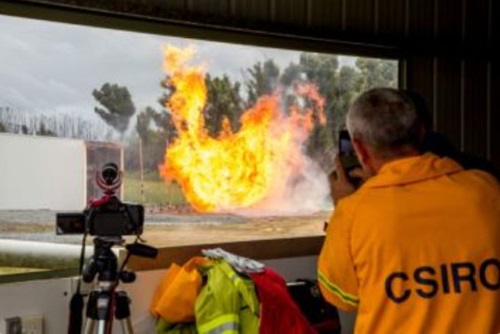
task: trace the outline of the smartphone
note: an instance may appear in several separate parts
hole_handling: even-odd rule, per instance
[[[339,144],[338,150],[339,158],[342,165],[348,178],[352,181],[352,178],[349,177],[349,172],[356,168],[362,168],[357,157],[349,134],[347,130],[341,130],[339,133],[338,146]]]

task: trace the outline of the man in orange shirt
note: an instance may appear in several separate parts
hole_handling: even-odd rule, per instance
[[[329,302],[344,310],[357,311],[355,331],[359,333],[500,333],[500,186],[491,175],[477,170],[464,171],[455,161],[430,154],[421,154],[419,145],[423,130],[413,104],[399,91],[387,87],[366,91],[352,104],[347,115],[347,125],[357,155],[366,174],[373,175],[357,191],[350,185],[337,159],[337,178],[332,181],[332,194],[336,205],[327,230],[327,235],[318,262],[318,280],[323,295]]]

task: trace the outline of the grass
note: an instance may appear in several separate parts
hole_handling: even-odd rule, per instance
[[[145,173],[144,178],[143,186],[142,188],[139,173],[128,173],[125,177],[124,181],[125,195],[124,197],[125,201],[139,203],[145,205],[183,205],[187,203],[178,184],[174,183],[166,183],[158,177],[156,173]],[[144,195],[141,194],[141,188],[144,192]]]

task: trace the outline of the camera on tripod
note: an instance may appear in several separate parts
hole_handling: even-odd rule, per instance
[[[89,293],[86,311],[85,333],[93,333],[97,327],[97,334],[112,334],[113,317],[122,323],[122,333],[133,333],[130,317],[130,300],[125,291],[117,291],[120,282],[131,283],[135,281],[136,276],[134,272],[125,269],[130,256],[138,256],[148,258],[155,258],[158,252],[156,248],[140,243],[144,224],[144,209],[142,205],[123,203],[114,194],[121,185],[123,174],[114,163],[108,163],[103,168],[101,172],[96,174],[97,185],[104,191],[104,195],[99,199],[90,201],[86,209],[82,212],[58,213],[56,217],[56,231],[57,235],[72,234],[83,234],[82,246],[79,266],[81,279],[87,283],[92,283],[97,277],[97,287]],[[76,291],[70,300],[70,319],[68,327],[68,333],[81,333],[84,302],[80,289],[80,280]],[[137,239],[134,243],[125,245],[127,255],[120,265],[117,256],[112,250],[113,246],[126,244],[123,235],[136,235]],[[94,251],[92,256],[84,267],[85,251],[85,239],[88,234],[94,236]]]
[[[105,195],[101,198],[97,200],[90,201],[88,207],[82,212],[75,212],[57,213],[56,218],[56,234],[60,235],[69,234],[89,234],[93,236],[99,236],[108,237],[128,235],[139,235],[143,233],[144,219],[144,207],[140,205],[121,202],[115,195],[116,190],[120,187],[122,180],[122,173],[114,163],[108,163],[103,167],[102,171],[96,175],[96,181],[99,187],[104,190]]]

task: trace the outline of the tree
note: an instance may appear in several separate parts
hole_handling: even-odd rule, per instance
[[[263,95],[270,94],[274,92],[279,82],[280,72],[279,68],[272,59],[269,59],[264,62],[258,62],[246,70],[246,72],[250,78],[246,79],[247,99],[247,107],[254,105],[259,97]]]
[[[137,115],[136,128],[136,130],[143,143],[147,144],[151,130],[150,131],[151,113],[155,112],[151,107],[147,107],[146,109],[141,112]]]
[[[4,133],[9,131],[7,129],[2,122],[0,122],[0,133]]]
[[[224,118],[228,119],[229,122],[233,131],[239,130],[240,124],[240,118],[244,108],[244,104],[240,94],[240,90],[241,84],[238,82],[232,82],[227,75],[220,77],[213,77],[207,74],[205,78],[205,82],[207,89],[207,103],[204,111],[205,121],[205,127],[212,136],[216,137],[220,132],[222,128],[222,123]]]
[[[170,110],[166,108],[171,96],[174,92],[175,87],[171,84],[169,75],[168,77],[160,83],[160,86],[165,89],[164,93],[162,95],[158,100],[158,102],[162,108],[159,112],[155,112],[152,118],[157,127],[161,128],[165,132],[168,142],[174,139],[177,135],[177,130],[174,124],[173,117]]]
[[[327,123],[324,125],[320,124],[318,118],[314,119],[315,126],[306,144],[306,149],[309,156],[316,160],[328,160],[325,153],[330,152],[332,146],[335,141],[333,137],[334,129],[335,116],[338,110],[338,91],[337,87],[338,79],[338,60],[336,56],[314,53],[302,53],[299,58],[299,63],[290,63],[283,73],[283,75],[280,79],[280,83],[285,87],[284,90],[287,91],[286,87],[290,87],[297,82],[303,82],[314,83],[318,88],[319,92],[325,99],[325,111],[327,118]],[[293,96],[287,98],[287,104],[295,103]]]
[[[175,88],[170,83],[168,75],[160,84],[164,91],[158,100],[161,107],[160,111],[148,106],[140,112],[137,116],[135,129],[137,136],[133,135],[129,138],[129,146],[125,152],[125,161],[128,169],[139,169],[139,154],[138,150],[139,146],[139,139],[141,140],[143,159],[143,166],[145,170],[152,171],[156,171],[158,167],[163,161],[168,143],[172,142],[177,136],[177,131],[174,124],[171,112],[167,107],[168,102]]]
[[[137,115],[136,130],[141,142],[143,153],[143,165],[146,170],[156,170],[158,166],[163,160],[170,133],[164,123],[165,111],[159,112],[148,106]],[[136,141],[131,143],[133,150],[129,150],[130,156],[127,160],[127,164],[128,168],[135,169],[139,167],[138,161],[138,152],[135,148],[140,144]]]
[[[357,85],[360,74],[355,68],[348,66],[343,66],[339,69],[337,84],[335,88],[335,96],[336,98],[335,109],[331,116],[333,133],[338,133],[339,130],[345,127],[345,117],[350,104],[355,96],[359,93],[357,90]]]
[[[135,114],[135,107],[130,94],[127,88],[119,86],[116,84],[105,83],[99,90],[93,90],[92,94],[94,97],[104,108],[96,107],[94,110],[105,122],[119,132],[122,138],[129,125],[130,118]]]
[[[356,61],[356,67],[359,69],[360,73],[357,85],[357,91],[362,92],[368,89],[381,86],[388,87],[397,87],[397,62],[382,59],[362,58],[358,58]]]

